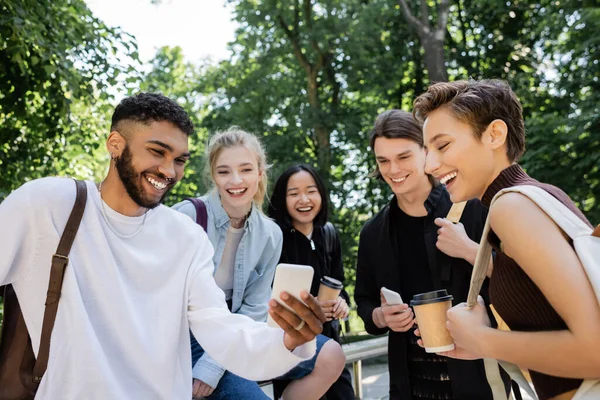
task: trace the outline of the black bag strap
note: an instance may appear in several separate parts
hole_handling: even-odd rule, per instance
[[[196,211],[196,222],[203,227],[204,231],[207,232],[207,228],[208,216],[207,209],[205,203],[201,199],[197,198],[189,198],[185,200],[189,200],[194,206]]]
[[[64,273],[69,261],[68,257],[75,237],[77,233],[85,209],[87,198],[87,189],[85,181],[75,180],[77,191],[75,202],[64,231],[56,251],[52,258],[50,277],[45,307],[40,344],[35,366],[33,372],[33,379],[36,384],[40,382],[47,368],[49,353],[51,335],[54,325],[58,308],[58,304],[61,294]]]
[[[325,239],[326,252],[330,255],[332,254],[335,242],[336,231],[332,223],[331,222],[327,222],[323,227]]]
[[[335,243],[335,239],[337,234],[333,225],[331,222],[327,222],[323,227],[323,232],[325,248],[325,253],[326,251],[325,258],[326,263],[325,266],[325,275],[329,276],[331,272],[331,263],[333,258],[333,254]]]

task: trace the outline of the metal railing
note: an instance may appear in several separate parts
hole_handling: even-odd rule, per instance
[[[388,345],[388,336],[383,336],[342,345],[342,348],[346,357],[346,363],[352,363],[354,380],[353,384],[356,397],[359,400],[363,398],[362,381],[362,361],[368,359],[388,354],[387,353]]]

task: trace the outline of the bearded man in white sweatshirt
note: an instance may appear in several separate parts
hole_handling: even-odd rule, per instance
[[[35,398],[42,399],[190,399],[192,387],[189,329],[212,358],[232,372],[250,380],[264,380],[281,375],[315,352],[314,336],[320,333],[324,316],[315,299],[309,295],[304,299],[308,307],[293,298],[286,301],[305,321],[272,300],[269,311],[284,330],[274,328],[228,311],[224,295],[213,279],[213,249],[204,231],[192,219],[161,204],[162,198],[182,177],[189,156],[187,137],[193,133],[193,126],[186,112],[172,100],[157,94],[143,93],[123,100],[115,110],[106,146],[112,160],[108,175],[99,185],[86,181],[88,194],[84,215],[70,253],[51,341],[48,366]],[[38,352],[51,261],[75,201],[75,183],[69,178],[44,178],[27,183],[12,193],[0,206],[0,285],[12,284],[17,295],[31,339],[34,353]]]

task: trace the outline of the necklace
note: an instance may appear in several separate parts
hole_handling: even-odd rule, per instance
[[[142,222],[136,231],[130,234],[123,234],[117,231],[112,225],[109,220],[105,207],[105,203],[102,198],[101,189],[102,182],[100,182],[98,186],[98,190],[100,195],[101,205],[101,213],[105,222],[109,228],[113,233],[119,237],[124,238],[131,238],[139,234],[144,226],[146,220],[147,214],[147,210],[144,214]]]
[[[230,225],[234,225],[238,226],[243,224],[243,223],[248,217],[252,209],[251,207],[250,209],[243,217],[237,218],[229,217],[230,219]]]

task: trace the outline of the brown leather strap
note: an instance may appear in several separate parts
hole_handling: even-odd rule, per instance
[[[77,232],[84,212],[87,198],[87,189],[85,181],[76,180],[77,193],[75,203],[60,241],[55,254],[52,257],[52,262],[42,329],[40,344],[37,358],[33,373],[33,379],[36,384],[40,382],[46,370],[49,356],[50,340],[57,312],[62,286],[65,269],[68,264],[68,255]]]

